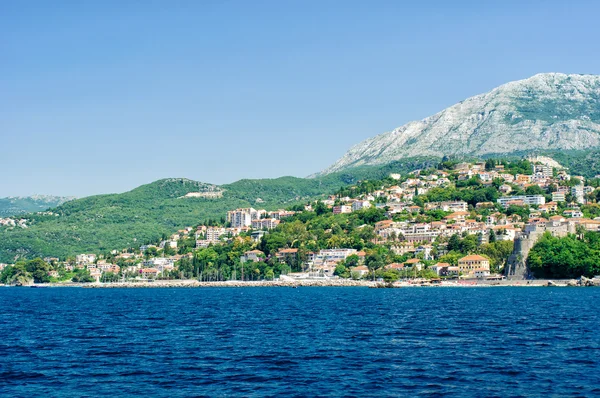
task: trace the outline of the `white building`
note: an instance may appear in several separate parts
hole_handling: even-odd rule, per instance
[[[333,214],[340,214],[351,213],[352,211],[352,206],[346,205],[340,205],[338,206],[334,206],[333,209]]]
[[[441,210],[447,212],[451,211],[453,212],[464,211],[468,211],[468,206],[467,202],[461,201],[447,201],[443,202],[433,202],[425,204],[425,210]]]
[[[571,189],[571,194],[576,202],[579,203],[583,204],[585,203],[584,192],[584,186],[585,185],[582,184],[575,186],[574,185]]]
[[[552,166],[545,164],[534,164],[533,167],[533,174],[536,175],[540,175],[547,178],[551,178],[553,175],[553,170]]]
[[[260,219],[261,212],[256,210],[252,208],[242,208],[234,210],[227,212],[227,222],[231,223],[231,227],[247,227],[251,226],[252,220]]]
[[[318,254],[315,257],[315,264],[321,264],[327,261],[339,262],[346,259],[349,255],[357,254],[357,249],[349,249],[343,248],[341,249],[328,249],[320,250]]]
[[[97,257],[96,256],[95,254],[80,254],[76,256],[76,262],[79,264],[90,264],[95,262]]]
[[[555,202],[565,202],[565,193],[563,192],[553,192],[552,195],[552,201]]]
[[[504,207],[508,207],[508,203],[514,201],[523,201],[523,205],[541,205],[545,204],[545,197],[541,195],[522,195],[520,196],[511,196],[499,198],[497,201],[500,205]]]
[[[364,208],[365,209],[371,207],[371,203],[367,200],[359,200],[352,203],[352,209],[353,211],[357,211],[362,209]]]
[[[279,224],[280,220],[273,218],[264,218],[266,219],[262,219],[252,220],[252,221],[251,225],[252,229],[258,229],[256,230],[266,229],[268,230],[276,228]]]
[[[174,269],[174,259],[169,258],[160,257],[162,258],[155,258],[147,260],[143,262],[143,268],[154,268],[158,270],[162,273],[166,270],[170,270]]]
[[[227,234],[227,230],[225,228],[219,227],[208,227],[206,230],[206,240],[210,242],[218,242],[220,237]]]

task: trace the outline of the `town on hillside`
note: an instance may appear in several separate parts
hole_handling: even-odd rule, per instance
[[[600,180],[571,175],[551,158],[537,157],[523,160],[492,160],[473,162],[442,161],[436,168],[417,170],[405,175],[391,174],[382,180],[362,181],[353,186],[343,187],[326,199],[293,206],[288,209],[272,210],[241,208],[227,211],[225,224],[213,221],[183,228],[155,242],[148,242],[136,248],[124,248],[105,253],[88,253],[62,259],[51,257],[0,265],[0,282],[7,284],[78,282],[152,281],[162,279],[197,279],[203,281],[253,281],[262,280],[341,279],[398,281],[497,280],[513,276],[530,279],[536,275],[560,277],[559,272],[552,276],[535,248],[539,240],[574,236],[581,239],[587,234],[600,232],[600,207],[596,204],[600,196]],[[597,266],[591,265],[580,274],[598,274]],[[18,225],[13,219],[2,219],[0,223]]]

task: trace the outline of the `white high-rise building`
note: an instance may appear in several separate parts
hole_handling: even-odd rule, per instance
[[[231,227],[235,228],[244,227],[248,227],[252,225],[252,220],[259,219],[261,212],[256,210],[252,208],[241,208],[232,211],[228,211],[227,216],[227,222],[231,223]]]

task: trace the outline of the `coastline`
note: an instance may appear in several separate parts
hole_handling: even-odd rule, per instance
[[[409,288],[424,287],[429,288],[500,287],[577,287],[600,286],[600,281],[585,278],[580,280],[549,280],[545,279],[531,280],[508,280],[496,281],[476,280],[446,281],[439,283],[398,281],[392,284],[382,282],[359,280],[333,279],[327,280],[309,279],[262,281],[223,281],[203,282],[196,280],[158,280],[151,282],[144,281],[134,282],[90,283],[56,283],[27,285],[22,287],[47,288],[171,288],[241,288],[274,287],[290,288],[305,287],[346,287],[381,288]]]

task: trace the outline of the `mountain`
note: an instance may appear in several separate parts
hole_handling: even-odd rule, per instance
[[[12,197],[0,198],[0,218],[12,216],[26,213],[39,212],[55,207],[74,199],[74,197],[64,197],[40,195],[33,195],[35,196],[21,197]]]
[[[557,73],[545,73],[523,80],[507,83],[487,93],[471,97],[436,114],[420,121],[411,122],[394,130],[369,139],[353,147],[337,162],[319,174],[322,175],[358,166],[384,164],[393,161],[418,156],[431,156],[440,157],[444,155],[477,156],[508,154],[516,152],[563,149],[578,150],[600,147],[600,75],[569,75]]]

